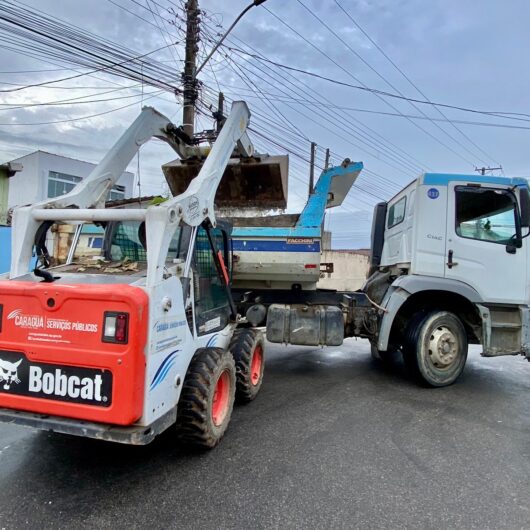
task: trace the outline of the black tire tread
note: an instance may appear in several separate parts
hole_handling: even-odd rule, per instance
[[[452,316],[458,320],[457,316],[450,312],[444,311],[432,311],[430,312],[420,312],[413,316],[408,325],[405,334],[403,348],[403,356],[405,365],[415,379],[423,385],[429,387],[433,387],[446,386],[455,382],[458,378],[460,374],[453,381],[446,383],[429,381],[422,373],[417,353],[417,344],[421,330],[425,322],[436,313],[446,313]],[[467,357],[467,339],[465,343],[466,352],[465,356]],[[464,363],[465,366],[465,358]]]
[[[231,409],[225,421],[225,427],[220,435],[213,432],[210,423],[209,397],[212,387],[215,383],[216,370],[220,365],[228,363],[235,372],[234,362],[230,353],[220,348],[200,348],[196,352],[189,366],[183,385],[178,405],[176,429],[181,440],[188,445],[200,448],[213,448],[218,444],[230,419]]]
[[[236,369],[236,401],[239,403],[247,403],[253,400],[257,395],[261,386],[263,375],[257,386],[252,385],[250,379],[250,371],[252,354],[256,346],[260,344],[263,352],[264,348],[264,338],[260,331],[253,328],[240,328],[235,330],[229,346],[229,350],[232,354],[234,358]]]

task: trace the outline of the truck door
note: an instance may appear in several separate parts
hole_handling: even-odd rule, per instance
[[[467,184],[449,183],[445,277],[464,282],[473,287],[483,298],[485,302],[515,304],[526,303],[527,298],[526,271],[527,264],[525,246],[528,240],[523,240],[523,248],[514,248],[513,244],[515,235],[520,233],[520,222],[516,196],[512,189],[505,187],[488,187],[477,184]]]

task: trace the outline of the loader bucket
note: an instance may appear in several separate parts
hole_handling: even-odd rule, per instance
[[[217,207],[234,208],[253,208],[262,209],[285,208],[287,204],[288,192],[288,155],[280,156],[264,156],[245,159],[231,159],[223,175],[216,194],[215,201]],[[175,160],[162,166],[165,177],[173,196],[179,195],[186,190],[192,179],[196,177],[202,166],[202,161],[196,160]]]

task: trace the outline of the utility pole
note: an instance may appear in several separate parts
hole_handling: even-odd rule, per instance
[[[331,149],[327,148],[325,154],[325,161],[324,168],[326,171],[329,167],[330,157],[330,150]]]
[[[198,96],[197,82],[196,77],[201,71],[228,35],[244,15],[251,9],[264,3],[267,0],[253,0],[237,17],[221,38],[212,49],[204,61],[197,68],[196,63],[198,49],[198,43],[200,39],[200,20],[199,15],[198,0],[187,0],[185,7],[186,15],[186,36],[185,59],[183,78],[183,130],[191,138],[194,133],[195,103]]]
[[[314,188],[314,174],[315,162],[316,148],[317,144],[315,142],[311,142],[311,149],[310,168],[309,189],[309,195],[313,194]]]
[[[184,90],[183,97],[183,131],[191,138],[194,133],[195,104],[198,94],[197,90],[196,71],[196,58],[198,50],[199,35],[200,31],[199,24],[199,15],[198,0],[187,0],[185,8],[187,21],[186,30],[185,63],[184,62],[183,83]]]
[[[480,172],[481,175],[485,175],[487,170],[489,172],[490,172],[498,170],[502,171],[502,166],[498,167],[492,167],[494,168],[488,167],[483,167],[481,168],[475,167],[475,171],[478,172]]]
[[[218,99],[218,110],[214,113],[214,117],[216,121],[216,133],[219,134],[221,130],[225,120],[224,113],[224,94],[221,92],[219,92]]]

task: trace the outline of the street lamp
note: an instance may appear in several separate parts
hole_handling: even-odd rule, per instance
[[[228,35],[243,16],[252,8],[259,5],[263,4],[266,0],[255,0],[245,8],[238,16],[227,30],[219,41],[210,52],[201,65],[197,68],[195,72],[195,76],[200,72],[212,56],[220,46]]]

